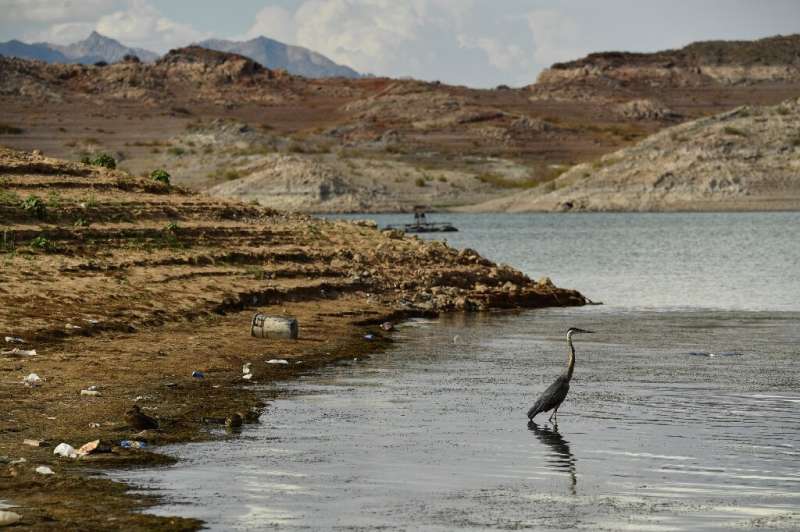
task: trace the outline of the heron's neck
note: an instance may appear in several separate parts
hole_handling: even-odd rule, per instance
[[[570,350],[569,354],[567,367],[566,371],[566,375],[568,380],[572,378],[574,368],[575,360],[575,352],[574,347],[572,341],[571,334],[567,338],[567,342]]]

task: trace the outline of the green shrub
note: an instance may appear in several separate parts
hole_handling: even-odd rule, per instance
[[[46,251],[51,251],[57,249],[54,243],[43,236],[38,236],[29,243],[31,248]]]
[[[93,156],[86,155],[82,156],[80,160],[81,163],[95,166],[99,166],[111,169],[116,169],[116,161],[111,155],[104,153],[100,153]]]
[[[151,179],[162,183],[169,186],[170,184],[171,175],[166,171],[162,169],[155,169],[150,175]]]
[[[167,153],[171,155],[179,157],[185,154],[186,153],[186,149],[181,147],[175,146],[167,149]]]
[[[47,206],[44,200],[34,195],[31,195],[21,203],[21,207],[27,212],[37,218],[44,219],[47,215]]]
[[[418,187],[422,187],[426,186],[426,181],[423,177],[419,177],[415,179],[415,185]]]

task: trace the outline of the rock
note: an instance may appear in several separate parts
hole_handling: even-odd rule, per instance
[[[680,118],[680,114],[675,112],[667,107],[662,103],[658,101],[649,99],[636,99],[616,106],[615,111],[624,118],[636,120],[672,120]]]
[[[157,429],[159,425],[155,419],[143,413],[138,405],[134,405],[126,412],[125,417],[126,421],[130,427],[138,430]]]
[[[47,447],[50,445],[47,441],[41,440],[29,439],[25,439],[22,444],[34,447]]]
[[[541,277],[537,282],[537,286],[549,289],[554,289],[555,287],[554,283],[552,281],[549,277]]]
[[[35,469],[36,474],[37,473],[43,475],[53,475],[54,473],[52,469],[50,467],[46,466],[40,466]]]
[[[22,518],[21,515],[14,512],[6,511],[0,511],[0,527],[9,526],[19,522]]]
[[[238,413],[234,413],[225,419],[225,425],[230,428],[240,428],[243,423],[243,419],[242,415]]]

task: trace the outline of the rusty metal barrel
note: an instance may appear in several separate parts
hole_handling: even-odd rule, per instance
[[[260,313],[256,313],[252,318],[251,327],[251,336],[260,338],[279,339],[297,339],[298,335],[298,323],[296,319],[292,317],[276,316],[271,316]]]

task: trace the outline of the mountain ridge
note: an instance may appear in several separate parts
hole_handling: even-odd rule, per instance
[[[112,63],[120,61],[126,56],[134,55],[144,62],[153,62],[159,57],[157,53],[140,48],[129,47],[112,38],[103,35],[93,30],[87,38],[67,45],[61,45],[43,42],[29,44],[15,39],[0,43],[0,55],[11,57],[44,61],[48,63],[67,63],[92,64],[101,61]]]
[[[218,39],[207,39],[193,45],[216,51],[234,53],[248,58],[271,70],[283,69],[292,74],[312,78],[340,77],[354,79],[362,77],[360,73],[345,65],[338,64],[325,56],[308,48],[286,44],[265,36],[260,36],[249,40],[241,41]],[[28,43],[15,39],[0,43],[0,55],[60,64],[76,63],[81,64],[93,64],[99,62],[114,63],[122,61],[126,56],[135,56],[145,63],[152,63],[165,55],[141,48],[130,47],[114,39],[93,31],[85,39],[66,45],[62,45],[45,42]]]
[[[238,41],[219,39],[208,39],[195,44],[202,47],[224,52],[232,52],[248,57],[270,69],[283,69],[292,74],[313,78],[335,77],[358,78],[362,75],[350,67],[338,64],[318,52],[303,47],[290,45],[264,36],[260,36],[246,41]]]

